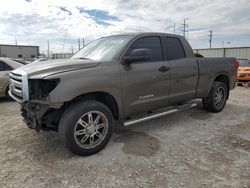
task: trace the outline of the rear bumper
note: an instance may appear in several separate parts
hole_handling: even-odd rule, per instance
[[[243,72],[239,73],[239,71],[237,75],[237,80],[240,81],[244,81],[242,82],[246,81],[250,81],[250,73],[246,72],[248,73],[241,73]]]
[[[237,81],[240,82],[249,82],[250,80],[250,78],[243,79],[239,78],[241,79],[238,78]]]

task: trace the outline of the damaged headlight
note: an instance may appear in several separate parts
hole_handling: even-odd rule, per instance
[[[30,79],[29,82],[29,91],[30,99],[37,99],[46,98],[55,88],[59,83],[61,81],[58,79],[49,80],[39,79],[40,80],[34,79]]]

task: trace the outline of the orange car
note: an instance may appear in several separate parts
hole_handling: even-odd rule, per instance
[[[238,82],[243,84],[244,85],[248,84],[249,87],[250,85],[250,60],[242,59],[241,60],[237,60],[239,61],[239,65],[237,77]]]

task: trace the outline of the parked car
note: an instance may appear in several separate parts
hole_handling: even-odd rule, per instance
[[[69,150],[78,155],[91,155],[105,147],[111,137],[115,122],[120,121],[124,126],[128,126],[175,112],[191,108],[197,104],[191,100],[197,98],[202,98],[204,109],[210,112],[220,112],[224,107],[229,96],[229,90],[235,88],[237,67],[236,58],[196,58],[191,47],[184,37],[176,35],[160,33],[139,33],[133,34],[117,35],[101,38],[92,42],[80,50],[69,59],[48,61],[32,63],[11,72],[10,77],[12,81],[9,93],[11,97],[21,104],[21,112],[28,127],[37,130],[57,130],[62,141]],[[15,90],[22,86],[21,93]]]
[[[30,61],[24,59],[20,59],[10,58],[12,60],[22,64],[25,65],[30,63]]]
[[[41,58],[35,59],[35,60],[31,62],[33,63],[37,63],[38,62],[50,60],[48,58],[44,57]]]
[[[237,77],[238,82],[244,85],[248,85],[250,88],[250,60],[244,59],[240,59],[239,61],[238,59],[239,65]]]
[[[16,61],[10,60],[12,59],[0,57],[0,97],[5,97],[10,98],[9,93],[8,95],[9,85],[9,72],[13,70],[22,66],[23,64],[20,63]]]

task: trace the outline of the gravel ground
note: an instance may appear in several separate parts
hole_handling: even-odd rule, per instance
[[[203,111],[200,102],[198,107],[127,128],[118,128],[106,148],[97,154],[87,157],[81,157],[73,155],[63,147],[56,133],[50,132],[36,132],[27,128],[20,117],[18,103],[0,100],[0,187],[125,187],[210,187],[250,187],[250,89],[238,87],[230,93],[230,98],[223,112],[216,114],[208,113]]]

